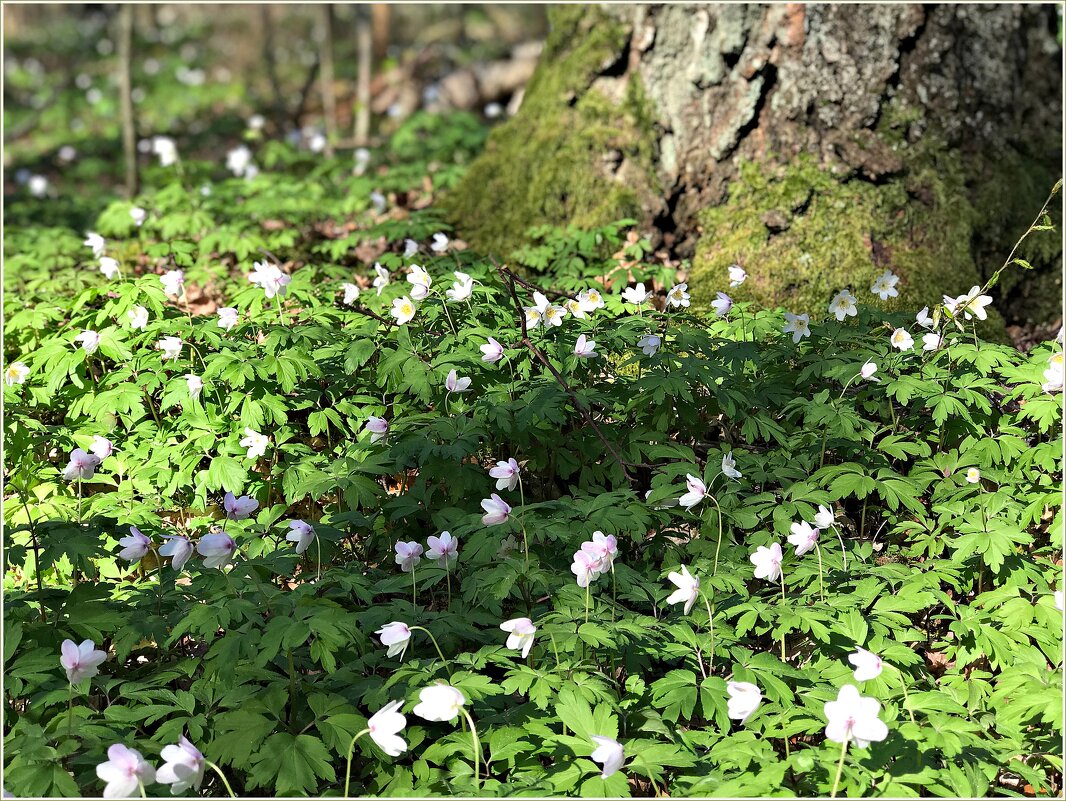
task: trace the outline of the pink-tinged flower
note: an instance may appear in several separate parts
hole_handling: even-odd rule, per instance
[[[207,761],[194,744],[182,735],[175,746],[164,746],[159,754],[164,764],[156,773],[156,782],[171,785],[171,795],[176,796],[184,795],[185,790],[192,789],[198,791],[200,784],[204,782],[204,770],[207,766]]]
[[[140,227],[146,219],[147,213],[145,209],[135,206],[130,209],[129,213],[131,218],[137,227]]]
[[[838,321],[842,321],[848,316],[857,316],[857,300],[847,288],[837,293],[831,301],[829,305],[829,312],[835,315]]]
[[[401,622],[391,622],[375,632],[380,638],[383,645],[387,646],[387,656],[392,657],[398,655],[402,658],[413,634],[408,625]]]
[[[277,295],[282,296],[286,294],[288,285],[291,281],[291,277],[284,272],[278,266],[265,262],[253,262],[253,271],[248,278],[250,282],[262,288],[267,299],[273,298]]]
[[[457,371],[453,369],[448,374],[446,378],[445,385],[446,390],[450,393],[462,393],[468,391],[471,384],[471,379],[467,377],[458,378]]]
[[[611,570],[618,553],[617,538],[613,535],[606,535],[601,531],[594,531],[592,540],[582,543],[581,550],[591,555],[599,562],[599,572],[605,573]]]
[[[710,303],[718,317],[724,317],[728,315],[733,305],[732,299],[726,294],[721,292],[716,292],[717,298]]]
[[[151,540],[145,535],[135,526],[130,526],[130,533],[125,537],[119,539],[118,544],[123,547],[117,556],[132,563],[138,561],[146,555],[151,549]]]
[[[165,293],[169,296],[177,297],[182,296],[185,277],[184,270],[176,269],[168,271],[159,277]]]
[[[131,309],[127,312],[127,316],[130,322],[130,328],[134,330],[142,330],[146,328],[149,320],[149,312],[144,306],[138,305]]]
[[[236,308],[228,307],[222,307],[217,310],[219,328],[229,331],[238,324],[239,314]]]
[[[161,535],[167,541],[159,548],[159,555],[167,557],[171,557],[171,565],[174,570],[180,572],[185,564],[193,553],[194,548],[191,542],[186,538],[182,536],[170,535]]]
[[[736,480],[742,479],[742,475],[736,468],[736,462],[731,451],[723,456],[721,464],[722,473],[729,478]]]
[[[239,441],[239,445],[248,449],[246,454],[247,458],[257,459],[263,456],[269,444],[269,437],[255,431],[249,427],[245,427],[245,437]]]
[[[497,479],[496,486],[497,490],[507,489],[513,491],[518,485],[520,478],[521,469],[517,461],[513,457],[505,461],[497,461],[496,466],[487,471],[490,477]]]
[[[916,322],[920,327],[928,329],[933,328],[933,321],[929,314],[929,307],[925,306],[916,314]]]
[[[479,346],[483,354],[482,361],[488,363],[496,363],[504,356],[504,347],[494,338],[489,336],[487,344]]]
[[[662,341],[661,337],[649,334],[643,337],[636,343],[642,350],[645,356],[654,356],[660,348]]]
[[[88,453],[82,449],[78,448],[73,450],[70,456],[70,460],[63,473],[63,478],[68,481],[92,479],[96,468],[100,465],[101,459],[94,454]]]
[[[882,274],[875,279],[870,289],[871,293],[879,296],[881,300],[887,300],[892,297],[897,297],[899,293],[896,286],[901,279],[889,270],[885,270]]]
[[[444,722],[453,720],[462,713],[466,700],[461,691],[445,683],[439,683],[420,690],[419,703],[414,707],[413,712],[427,721]]]
[[[537,628],[529,618],[521,617],[501,623],[499,628],[509,634],[504,647],[521,652],[522,659],[527,657],[534,643],[534,638]]]
[[[687,510],[697,505],[703,500],[707,493],[707,489],[705,483],[699,478],[691,474],[686,474],[686,480],[687,492],[678,499],[678,504]]]
[[[190,397],[194,400],[198,399],[204,386],[203,380],[200,377],[193,374],[186,374],[184,377],[186,381]]]
[[[818,528],[814,528],[806,522],[800,521],[791,524],[790,530],[791,532],[786,541],[795,546],[795,555],[798,557],[803,555],[815,547],[820,532]]]
[[[668,574],[668,578],[677,588],[666,600],[667,604],[672,605],[678,603],[684,603],[683,614],[689,614],[699,596],[700,584],[699,578],[691,574],[686,566],[682,565],[680,573],[672,572]]]
[[[860,368],[860,375],[863,379],[877,382],[880,380],[874,377],[874,376],[878,368],[876,364],[872,361],[868,361]]]
[[[111,257],[104,256],[99,258],[99,268],[102,274],[109,280],[114,279],[119,273],[119,264],[117,260]]]
[[[75,685],[86,679],[97,675],[99,671],[99,665],[105,661],[107,657],[106,652],[95,648],[95,644],[92,640],[86,639],[79,645],[68,639],[61,644],[61,655],[60,662],[65,671],[70,684]]]
[[[97,457],[101,462],[112,454],[114,450],[113,443],[108,439],[97,434],[93,439],[89,449],[91,453]]]
[[[370,440],[372,444],[384,439],[388,435],[389,429],[389,422],[383,417],[370,416],[364,427],[365,430],[371,432],[371,436]]]
[[[809,319],[809,314],[795,315],[785,311],[784,315],[786,323],[782,330],[783,333],[792,333],[794,343],[798,343],[802,339],[810,336]]]
[[[412,284],[411,294],[411,298],[415,300],[422,300],[428,295],[432,282],[432,278],[424,268],[418,265],[411,265],[411,271],[407,277],[407,281]]]
[[[102,236],[94,232],[88,232],[83,244],[91,249],[95,258],[100,258],[104,254],[106,246],[106,242]]]
[[[512,510],[510,506],[497,493],[492,493],[489,499],[482,500],[481,505],[486,514],[482,518],[483,525],[488,526],[501,524],[507,521]]]
[[[913,348],[914,342],[913,338],[907,330],[902,328],[898,328],[892,334],[890,340],[892,346],[903,352],[909,351]]]
[[[172,360],[177,360],[180,356],[184,342],[179,337],[169,336],[159,340],[156,346],[162,353],[162,357],[163,361]]]
[[[7,367],[5,373],[5,382],[7,386],[20,385],[24,383],[30,371],[28,367],[23,362],[14,362]]]
[[[630,304],[639,306],[647,302],[651,296],[651,292],[646,290],[644,283],[639,283],[634,287],[625,288],[622,292],[622,297],[625,302]]]
[[[584,358],[595,358],[597,355],[595,351],[596,344],[595,340],[587,339],[586,335],[580,334],[575,344],[574,353],[577,357]]]
[[[757,685],[747,682],[729,681],[727,685],[728,698],[727,703],[727,713],[729,718],[738,721],[738,725],[743,725],[758,708],[762,699],[761,692]]]
[[[855,667],[854,676],[855,681],[863,681],[875,679],[882,673],[883,665],[881,658],[875,654],[862,648],[857,648],[855,653],[848,655],[848,661]]]
[[[202,753],[185,737],[181,736],[177,744],[164,746],[161,750],[160,756],[165,764],[156,771],[156,781],[162,784],[171,784],[171,795],[183,795],[189,788],[198,792],[205,774],[206,761]]]
[[[758,579],[765,579],[771,581],[777,581],[782,575],[781,565],[783,560],[782,546],[775,542],[769,547],[759,546],[750,557],[750,561],[755,566],[754,577]]]
[[[581,588],[587,587],[593,580],[597,579],[601,572],[601,560],[594,555],[583,550],[578,550],[573,557],[573,562],[571,566],[571,572],[575,575],[577,584]]]
[[[743,284],[747,277],[746,271],[737,264],[733,264],[728,269],[728,275],[730,282],[729,286],[734,288]]]
[[[390,702],[380,710],[368,719],[367,726],[368,732],[372,740],[388,755],[394,757],[398,756],[407,750],[407,742],[397,734],[406,727],[406,717],[397,711],[403,706],[403,700],[395,700]]]
[[[238,498],[231,492],[227,492],[224,497],[224,501],[223,505],[225,513],[226,519],[237,521],[248,518],[259,506],[259,502],[254,498],[243,495]]]
[[[82,347],[87,354],[91,354],[96,351],[100,343],[101,338],[98,332],[91,330],[85,330],[74,338],[74,342],[80,343]]]
[[[344,293],[342,301],[343,305],[352,305],[357,301],[360,295],[360,289],[357,285],[350,283],[343,283],[341,287]]]
[[[968,483],[975,484],[979,483],[981,479],[981,473],[979,469],[972,467],[967,470],[965,479]]]
[[[597,735],[589,735],[596,747],[589,757],[595,762],[599,762],[602,766],[601,778],[606,779],[622,768],[625,759],[623,746],[613,738]]]
[[[236,550],[236,544],[232,537],[223,533],[203,535],[198,542],[196,549],[199,554],[204,557],[204,566],[208,568],[221,568],[230,562]]]
[[[371,285],[376,288],[378,297],[386,285],[390,283],[390,275],[389,271],[381,266],[380,263],[375,263],[373,267],[375,273],[375,277]]]
[[[139,796],[143,787],[153,783],[156,778],[156,771],[143,757],[140,753],[121,744],[113,744],[107,751],[108,761],[97,765],[96,772],[99,779],[105,782],[104,799],[121,799]]]
[[[426,553],[427,559],[436,560],[441,568],[457,561],[458,541],[449,531],[443,531],[439,537],[430,535],[427,539],[428,549]]]
[[[396,320],[399,325],[403,325],[410,321],[414,317],[416,310],[414,303],[406,296],[394,299],[392,306],[391,314]]]
[[[841,688],[835,701],[825,702],[824,713],[827,719],[825,735],[828,740],[839,743],[854,741],[857,747],[864,748],[874,741],[883,741],[888,735],[888,726],[878,718],[880,706],[875,699],[861,696],[855,686],[849,684]]]
[[[401,568],[401,572],[412,572],[420,560],[423,552],[423,546],[415,541],[405,542],[399,541],[394,545],[395,553],[395,561]]]
[[[314,540],[315,534],[314,528],[309,524],[301,520],[293,520],[289,522],[289,531],[286,535],[286,540],[292,542],[296,543],[295,553],[300,554],[305,552]]]

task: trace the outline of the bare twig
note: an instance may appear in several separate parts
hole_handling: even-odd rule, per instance
[[[570,386],[562,375],[557,371],[544,354],[529,338],[523,308],[516,291],[516,282],[523,283],[513,272],[498,263],[490,256],[491,261],[503,279],[508,288],[516,309],[522,335],[521,343],[545,366],[559,384],[570,397],[576,409],[617,463],[626,479],[631,482],[633,479],[626,469],[626,463],[604,435],[591,414],[591,410]]]

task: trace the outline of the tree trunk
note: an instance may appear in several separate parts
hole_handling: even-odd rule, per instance
[[[334,12],[332,4],[327,3],[320,5],[318,27],[318,44],[320,68],[320,88],[322,99],[326,141],[325,154],[332,159],[334,153],[334,147],[337,141],[337,127],[334,62],[333,55],[333,32]]]
[[[552,29],[518,115],[494,131],[484,152],[446,202],[463,235],[482,248],[507,256],[531,225],[546,223],[590,226],[634,215],[658,247],[693,261],[689,282],[702,306],[727,286],[726,267],[738,261],[753,278],[734,292],[739,298],[812,311],[845,285],[862,292],[887,267],[904,276],[899,308],[938,300],[942,291],[963,291],[997,268],[1060,173],[1062,93],[1056,11],[1051,5],[658,5],[555,7],[549,13]],[[1053,277],[1060,274],[1061,250],[1057,236],[1047,236],[1027,253]],[[1062,292],[1051,287],[1040,291],[1058,300]]]

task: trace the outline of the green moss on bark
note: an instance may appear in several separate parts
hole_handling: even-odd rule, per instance
[[[482,153],[458,185],[441,203],[465,238],[483,252],[507,256],[524,241],[528,227],[547,224],[593,227],[621,218],[637,215],[658,196],[653,166],[655,137],[638,80],[607,79],[606,91],[620,89],[618,97],[609,97],[596,83],[596,78],[624,52],[628,34],[625,25],[597,6],[553,6],[549,13],[552,29],[536,71],[527,88],[519,114],[493,131]]]
[[[981,281],[971,254],[977,216],[966,195],[962,168],[956,158],[941,155],[912,166],[905,176],[879,184],[857,179],[846,179],[818,165],[814,159],[803,155],[788,165],[771,166],[744,164],[726,202],[702,214],[703,231],[689,279],[696,305],[706,308],[717,291],[725,291],[735,298],[812,314],[812,319],[825,318],[832,295],[847,286],[861,301],[890,310],[914,310],[940,301],[943,293],[962,293]],[[887,268],[900,276],[899,297],[883,302],[869,291],[871,283]],[[750,276],[740,288],[728,289],[727,267],[739,262]],[[985,333],[1002,336],[1003,320],[996,315]]]

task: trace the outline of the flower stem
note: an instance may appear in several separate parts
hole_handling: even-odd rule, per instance
[[[354,752],[354,748],[357,740],[363,735],[369,733],[370,729],[365,729],[358,732],[353,738],[350,744],[347,754],[347,764],[345,785],[344,794],[344,799],[349,797],[351,765]]]
[[[842,743],[836,774],[830,797],[835,798],[838,790],[841,777],[848,744],[849,738],[845,737]]]
[[[520,474],[519,481],[520,499],[522,507],[521,526],[522,530],[526,572],[528,573],[529,569],[529,552],[528,539],[524,519],[526,515],[524,496],[524,487]]]
[[[843,566],[844,570],[847,571],[847,564],[846,551],[842,537],[839,530],[834,526],[835,531],[842,550]]]
[[[463,708],[463,714],[470,726],[473,748],[474,772],[474,782],[475,790],[478,789],[480,776],[479,770],[480,764],[480,746],[477,732],[474,721],[469,713]]]
[[[713,495],[708,492],[705,496],[710,499],[715,506],[718,513],[717,517],[718,525],[718,537],[716,545],[715,554],[714,567],[712,572],[712,576],[716,575],[719,558],[720,547],[722,542],[723,535],[722,518],[721,509]]]
[[[589,621],[590,593],[590,582],[586,584],[585,591],[586,589],[585,598],[585,623],[587,624]]]
[[[823,576],[823,566],[820,547],[816,541],[815,545],[819,568],[819,579],[820,597],[822,602],[825,603]]]
[[[319,538],[316,533],[315,539],[317,554],[317,581],[321,581],[321,568],[322,564],[321,551],[321,547]]]
[[[449,677],[451,674],[450,663],[444,656],[433,634],[427,629],[421,626],[409,626],[411,631],[419,630],[425,632],[430,638],[433,643],[438,654],[444,663],[449,674]]]
[[[286,325],[283,313],[280,296],[281,295],[275,294],[275,298],[278,314],[279,322],[284,326]]]
[[[73,736],[73,719],[72,715],[73,703],[73,682],[68,683],[68,734]]]
[[[413,615],[417,615],[417,605],[416,572],[413,564],[411,572],[412,576],[412,609]]]
[[[913,711],[910,704],[907,689],[907,677],[903,674],[902,670],[897,667],[896,670],[899,673],[904,697],[904,706],[908,713],[911,722],[916,723]]]
[[[77,515],[79,527],[81,526],[82,522],[82,479],[79,474],[78,481],[78,496]]]
[[[146,790],[143,782],[138,780],[138,787],[142,798],[147,798]]]
[[[782,612],[784,612],[786,603],[785,586],[783,575],[783,571],[781,571],[779,575],[780,576]],[[784,628],[782,626],[781,641],[781,654],[783,662],[787,662],[785,636]],[[786,741],[786,749],[787,747],[787,739]]]
[[[446,557],[445,562],[446,577],[447,593],[447,604],[450,609],[451,597],[450,574],[450,562]]]
[[[237,798],[221,768],[216,764],[209,761],[205,761],[205,764],[214,770],[220,777],[228,793],[231,798]]]
[[[714,639],[713,610],[711,604],[706,594],[701,592],[706,608],[708,615],[708,623],[710,638],[710,645],[709,654],[710,656],[708,669],[711,675],[713,675],[714,648]]]

